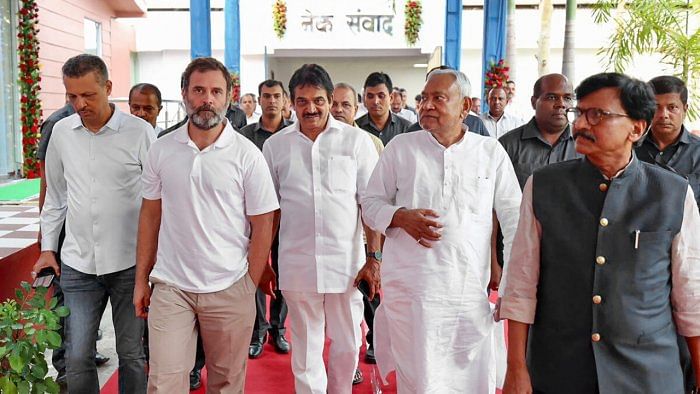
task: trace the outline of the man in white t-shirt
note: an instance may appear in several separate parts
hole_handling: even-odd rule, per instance
[[[274,286],[274,274],[267,262],[271,247],[274,211],[278,209],[278,202],[265,160],[256,146],[234,130],[225,118],[232,84],[230,75],[223,64],[212,58],[199,58],[192,61],[184,71],[182,96],[189,118],[187,123],[154,143],[143,168],[143,203],[140,217],[137,251],[137,268],[134,301],[137,315],[148,318],[150,345],[149,393],[180,393],[189,391],[189,372],[193,366],[198,329],[203,340],[208,376],[207,392],[243,392],[249,341],[255,316],[255,293],[258,282],[269,294]],[[154,284],[151,295],[149,280]]]

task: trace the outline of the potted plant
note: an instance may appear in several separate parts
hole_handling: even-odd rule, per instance
[[[50,393],[59,393],[59,387],[52,377],[47,377],[48,367],[44,354],[47,349],[57,349],[61,343],[61,338],[57,331],[60,327],[58,318],[67,316],[69,312],[66,306],[56,308],[57,301],[55,297],[47,301],[46,297],[48,288],[42,286],[34,289],[26,282],[21,282],[21,288],[16,290],[16,299],[9,299],[0,305],[0,392],[9,394]]]

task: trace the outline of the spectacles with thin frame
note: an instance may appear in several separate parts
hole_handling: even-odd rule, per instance
[[[581,110],[580,108],[575,107],[566,109],[567,118],[569,122],[574,123],[583,113],[589,125],[593,126],[597,125],[601,122],[603,118],[614,117],[629,117],[629,115],[610,112],[597,108],[590,108],[585,110]]]

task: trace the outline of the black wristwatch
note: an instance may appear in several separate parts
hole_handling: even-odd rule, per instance
[[[382,253],[381,251],[377,251],[375,252],[367,252],[366,257],[371,258],[372,258],[378,261],[382,261]]]

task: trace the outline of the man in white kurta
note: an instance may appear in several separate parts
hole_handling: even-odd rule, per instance
[[[295,72],[290,81],[289,87],[298,121],[268,138],[263,147],[263,153],[268,163],[280,202],[281,214],[279,233],[279,287],[287,301],[292,341],[292,368],[295,378],[295,391],[299,394],[350,394],[361,342],[360,326],[363,309],[361,293],[353,286],[358,279],[366,279],[373,290],[379,286],[379,264],[374,253],[366,258],[363,246],[359,200],[377,160],[377,153],[371,140],[365,131],[336,120],[330,115],[333,87],[329,75],[318,65],[308,63]],[[326,334],[331,341],[327,375],[322,357]],[[372,232],[368,236],[368,252],[378,252],[378,237]]]
[[[396,369],[398,393],[493,393],[496,386],[496,355],[495,325],[487,295],[490,272],[490,243],[492,228],[492,211],[496,212],[504,233],[506,259],[517,224],[521,192],[511,163],[505,151],[494,139],[466,132],[461,123],[470,108],[469,81],[461,72],[449,69],[432,71],[423,90],[419,118],[424,130],[398,135],[384,150],[370,180],[362,200],[363,216],[367,225],[386,235],[381,276],[384,298],[375,318],[375,353],[382,377]]]

